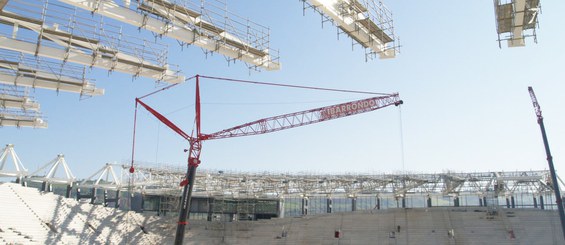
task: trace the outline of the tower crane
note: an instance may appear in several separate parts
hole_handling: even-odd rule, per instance
[[[551,177],[555,196],[561,223],[561,226],[564,238],[565,238],[565,215],[564,208],[562,203],[563,199],[560,193],[559,187],[555,170],[553,162],[553,159],[551,154],[543,120],[542,112],[539,104],[532,87],[530,86],[528,89],[535,111],[537,117],[537,121],[540,126],[541,131],[545,149]]]
[[[175,239],[175,244],[180,245],[183,243],[185,228],[189,214],[190,204],[195,177],[196,169],[201,162],[200,157],[203,141],[263,134],[279,131],[349,116],[372,111],[392,105],[398,106],[404,103],[399,97],[399,93],[388,94],[319,108],[271,117],[265,118],[209,134],[205,134],[201,133],[199,79],[201,76],[195,75],[195,123],[196,133],[189,134],[185,132],[164,116],[148,105],[141,100],[148,96],[176,85],[176,84],[170,86],[142,97],[136,98],[136,116],[138,105],[140,105],[175,132],[188,141],[190,148],[184,151],[189,153],[188,160],[188,168],[185,178],[180,184],[183,188],[181,204]],[[132,149],[132,165],[129,172],[134,173],[133,162],[133,156],[134,152]],[[135,147],[135,125],[136,117],[135,115],[134,124],[134,149]]]

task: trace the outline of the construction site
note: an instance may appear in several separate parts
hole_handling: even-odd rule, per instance
[[[262,73],[281,72],[281,52],[272,46],[276,30],[232,12],[233,2],[216,0],[0,0],[0,131],[7,129],[62,132],[72,132],[65,139],[69,145],[92,140],[92,146],[82,150],[96,156],[85,154],[68,163],[68,154],[59,153],[50,161],[28,163],[36,137],[19,131],[0,138],[5,146],[0,152],[0,244],[400,244],[565,244],[565,215],[561,190],[565,185],[557,173],[550,150],[540,104],[531,86],[525,94],[531,123],[539,126],[545,155],[536,155],[538,165],[516,165],[514,169],[493,170],[466,166],[473,171],[427,169],[423,171],[406,168],[403,123],[401,108],[416,96],[403,97],[400,93],[264,79]],[[383,114],[382,124],[390,123],[390,111],[397,109],[400,136],[370,132],[370,127],[352,124],[347,127],[364,129],[375,155],[388,151],[401,156],[392,164],[375,160],[378,165],[396,165],[397,171],[360,171],[354,166],[359,160],[335,164],[340,171],[300,171],[282,166],[283,172],[268,163],[257,171],[217,166],[215,141],[238,142],[231,138],[257,138],[281,131],[306,130],[371,114]],[[337,31],[337,38],[345,37],[354,52],[361,48],[361,56],[354,57],[363,65],[394,61],[400,53],[401,46],[391,9],[377,0],[300,0],[292,4],[308,21],[312,14]],[[85,111],[101,119],[106,113],[113,123],[96,122],[102,127],[87,130],[106,138],[99,141],[88,137],[90,133],[75,131],[62,120],[49,121],[47,115],[67,114],[67,107],[53,106],[42,90],[78,95],[80,102],[93,106],[95,98],[120,91],[100,87],[100,73],[106,74],[108,80],[123,74],[134,80],[151,81],[151,88],[135,83],[144,89],[130,91],[127,119],[112,115],[111,110]],[[280,104],[299,104],[305,106],[284,110],[269,109],[257,119],[247,119],[246,113],[255,116],[255,109],[226,109],[236,115],[209,119],[212,106],[237,103],[210,101],[210,91],[236,94],[238,90],[221,91],[221,86],[247,86],[255,88],[343,94],[345,99],[319,99],[315,102],[300,102],[299,97],[290,102],[261,102],[273,108]],[[496,49],[525,48],[527,42],[538,43],[540,0],[493,0],[495,27],[490,42]],[[199,49],[206,61],[198,64],[217,71],[216,56],[223,57],[227,64],[243,65],[245,72],[258,79],[201,75],[177,58],[185,50]],[[329,156],[354,152],[346,145],[364,145],[364,141],[336,134],[315,136],[322,142],[331,142],[344,148],[326,148],[321,144],[306,147],[325,150]],[[125,160],[113,160],[86,166],[82,159],[104,157],[113,148],[129,158]],[[181,164],[159,160],[170,148],[182,153]],[[285,153],[289,167],[301,157],[315,151],[292,152],[290,147]],[[238,164],[247,162],[232,155],[228,145],[221,153]],[[37,142],[49,149],[56,146],[40,137],[50,138],[37,132]],[[280,92],[256,92],[275,100]],[[382,148],[387,141],[400,145],[399,149]],[[190,91],[177,98],[174,93],[187,87]],[[79,115],[64,119],[80,125]],[[303,132],[289,137],[296,144]],[[316,73],[315,65],[302,65]],[[128,131],[128,136],[121,138],[120,131]],[[19,141],[18,133],[30,138]],[[109,140],[104,130],[116,137]],[[265,151],[256,149],[257,158]],[[320,73],[332,73],[323,67]],[[360,146],[354,155],[366,149]],[[121,106],[112,101],[116,111]],[[243,106],[256,105],[243,101]],[[516,156],[526,151],[517,149]]]

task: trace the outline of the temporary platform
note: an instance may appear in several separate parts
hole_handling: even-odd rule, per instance
[[[27,111],[29,112],[17,110],[0,110],[0,127],[7,126],[24,127],[43,128],[47,128],[48,125],[41,114],[42,113]]]
[[[66,63],[39,58],[12,51],[4,50],[0,55],[0,84],[4,84],[34,88],[38,88],[54,90],[62,92],[67,92],[78,93],[82,96],[96,96],[104,94],[104,89],[97,88],[91,79],[85,78],[86,72],[84,66],[78,66]]]
[[[518,47],[525,46],[525,37],[533,37],[535,43],[537,43],[536,29],[538,28],[538,15],[540,12],[541,6],[539,0],[494,0],[496,23],[499,45],[501,48],[501,42],[505,40],[507,41],[509,47]]]
[[[305,9],[312,8],[324,17],[323,21],[330,21],[338,27],[338,34],[345,33],[354,40],[354,44],[356,43],[362,46],[365,50],[366,56],[366,60],[378,56],[382,59],[387,58],[394,58],[399,50],[399,45],[397,45],[397,39],[395,35],[392,14],[381,1],[369,0],[302,0]]]
[[[166,36],[177,40],[182,44],[195,45],[202,48],[208,52],[215,52],[227,57],[229,61],[239,60],[245,62],[252,68],[263,68],[267,70],[280,70],[280,64],[278,60],[278,52],[269,48],[269,28],[237,16],[227,11],[224,3],[217,0],[172,0],[118,1],[110,0],[106,1],[92,0],[59,0],[71,5],[141,28],[149,30],[159,36]]]
[[[29,96],[26,91],[22,88],[17,86],[11,85],[4,85],[0,84],[0,109],[18,109],[26,111],[39,111],[41,105],[32,98],[34,97]]]
[[[11,0],[0,12],[0,24],[10,27],[1,29],[0,38],[0,48],[63,61],[104,69],[110,71],[116,71],[150,78],[171,83],[178,83],[184,81],[184,77],[177,71],[171,70],[166,62],[167,52],[166,46],[147,41],[138,43],[139,37],[129,37],[122,32],[121,28],[104,22],[101,18],[97,19],[85,10],[82,14],[74,7],[47,0],[35,1]]]

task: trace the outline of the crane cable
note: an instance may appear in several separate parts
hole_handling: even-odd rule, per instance
[[[262,82],[246,80],[226,78],[201,75],[198,77],[205,78],[219,80],[234,82],[240,83],[244,83],[274,86],[285,87],[314,90],[331,91],[335,92],[354,93],[362,94],[381,95],[392,95],[388,93],[382,93],[363,91],[350,90],[338,89],[327,88],[317,87],[305,86],[285,84],[278,83]]]

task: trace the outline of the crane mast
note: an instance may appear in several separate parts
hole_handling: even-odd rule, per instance
[[[551,154],[543,120],[542,112],[532,87],[530,86],[528,89],[535,111],[537,117],[537,121],[540,126],[548,163],[551,177],[555,196],[561,223],[561,226],[564,238],[565,238],[565,214],[563,205],[562,200],[563,200],[561,195],[553,162],[553,159]]]
[[[399,97],[398,93],[375,97],[329,106],[298,112],[265,118],[209,134],[205,134],[201,133],[201,123],[199,81],[200,76],[196,75],[195,84],[195,119],[196,135],[189,135],[164,116],[142,101],[141,99],[157,92],[155,92],[136,99],[136,111],[139,104],[163,123],[189,142],[189,149],[184,150],[189,153],[188,160],[188,167],[185,179],[179,184],[184,187],[182,196],[181,205],[175,238],[175,245],[182,245],[184,237],[185,229],[190,212],[190,205],[196,170],[200,163],[200,156],[203,141],[210,140],[264,134],[326,121],[376,110],[392,105],[398,106],[404,103]],[[129,172],[133,173],[133,155],[132,158],[132,166]],[[134,118],[134,146],[135,144],[135,120]]]

